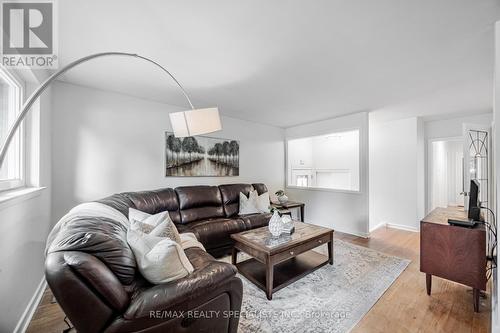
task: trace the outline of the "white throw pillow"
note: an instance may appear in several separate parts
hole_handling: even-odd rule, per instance
[[[239,201],[239,215],[258,213],[260,212],[258,208],[257,207],[257,198],[258,196],[256,191],[250,191],[248,199],[242,192],[240,192]]]
[[[175,241],[180,244],[181,240],[178,231],[170,217],[168,211],[161,212],[157,214],[153,215],[131,208],[129,208],[130,229],[134,230],[138,230],[142,232],[156,236],[163,237],[167,237]]]
[[[156,284],[165,283],[177,280],[186,276],[194,271],[193,267],[186,256],[181,246],[176,242],[168,238],[156,236],[144,233],[138,230],[129,229],[127,235],[127,240],[137,260],[139,270],[144,277],[151,283]]]
[[[258,196],[256,200],[256,206],[260,213],[269,213],[270,211],[270,197],[268,192],[265,192]]]

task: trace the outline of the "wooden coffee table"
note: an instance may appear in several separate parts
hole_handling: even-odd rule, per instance
[[[232,254],[232,263],[237,266],[239,272],[258,287],[266,292],[267,299],[271,300],[273,293],[285,287],[328,263],[333,265],[333,236],[334,230],[327,228],[300,222],[294,222],[295,232],[291,235],[282,235],[277,238],[272,238],[267,226],[230,235],[235,242]],[[317,252],[311,250],[324,244],[328,245],[328,257]],[[245,253],[253,258],[237,263],[237,256],[238,250]]]

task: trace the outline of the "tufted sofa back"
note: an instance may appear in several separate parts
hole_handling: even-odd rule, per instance
[[[130,192],[125,194],[133,204],[135,209],[151,214],[154,214],[165,211],[169,211],[169,215],[174,223],[181,223],[181,219],[179,209],[179,204],[177,194],[173,188],[169,188],[150,191]],[[128,210],[126,215],[128,217]]]
[[[239,211],[239,196],[240,192],[248,196],[250,191],[254,189],[251,184],[228,184],[226,185],[220,185],[219,188],[221,193],[223,204],[224,212],[227,217],[231,217],[237,215]]]
[[[216,186],[187,186],[185,187],[177,187],[175,190],[177,194],[179,205],[181,220],[181,224],[186,224],[194,221],[208,219],[225,217],[222,204],[222,199],[219,188]]]

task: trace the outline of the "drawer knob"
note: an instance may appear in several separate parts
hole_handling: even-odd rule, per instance
[[[318,240],[319,243],[322,243],[322,240]]]
[[[290,251],[290,255],[294,255],[294,252],[292,251]]]

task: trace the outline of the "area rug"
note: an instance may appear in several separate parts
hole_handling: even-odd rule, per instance
[[[354,327],[405,269],[411,261],[380,253],[376,251],[339,240],[334,240],[334,265],[326,265],[314,272],[275,293],[272,300],[268,301],[264,292],[240,275],[243,282],[243,299],[238,333],[266,332],[278,333],[301,332],[348,332]]]

